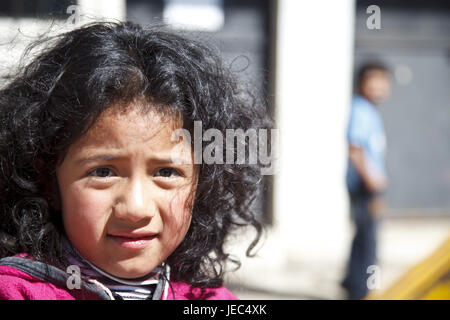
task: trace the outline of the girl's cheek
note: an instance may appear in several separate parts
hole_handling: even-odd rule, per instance
[[[169,228],[174,239],[176,238],[179,243],[183,239],[187,232],[189,228],[191,220],[192,214],[191,206],[191,202],[189,198],[189,190],[184,190],[178,192],[169,203],[169,210],[168,217],[166,217],[165,225]]]
[[[106,205],[109,201],[105,195],[99,194],[94,191],[87,192],[82,188],[74,188],[67,196],[64,202],[63,211],[64,220],[70,221],[70,225],[67,227],[85,225],[91,228],[94,226],[99,226],[103,225],[106,218],[105,213],[108,211]]]

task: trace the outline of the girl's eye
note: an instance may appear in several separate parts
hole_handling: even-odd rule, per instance
[[[180,176],[180,173],[175,169],[167,167],[168,168],[162,168],[158,170],[155,174],[155,176],[167,177],[176,176]]]
[[[113,176],[114,174],[112,170],[106,167],[101,167],[90,171],[88,174],[89,176],[102,177],[102,178],[109,177]]]

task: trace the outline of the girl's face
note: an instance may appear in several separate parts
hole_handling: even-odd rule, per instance
[[[134,278],[144,276],[166,259],[179,245],[187,233],[191,219],[191,211],[197,180],[197,174],[191,157],[190,146],[183,144],[177,148],[179,159],[176,164],[171,161],[172,151],[177,142],[170,141],[172,132],[177,126],[175,121],[163,121],[160,115],[153,112],[143,115],[134,106],[122,112],[114,112],[112,107],[101,116],[90,130],[70,147],[64,161],[57,169],[57,179],[60,190],[64,228],[69,239],[74,246],[85,258],[98,267],[115,276],[125,278]]]

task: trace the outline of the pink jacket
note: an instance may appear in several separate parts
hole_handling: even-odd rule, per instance
[[[93,284],[88,288],[84,287],[80,289],[69,289],[64,285],[65,281],[61,278],[60,285],[56,285],[52,282],[45,281],[45,276],[43,272],[40,277],[39,271],[33,270],[30,275],[23,266],[19,267],[25,271],[23,271],[11,265],[0,265],[0,300],[74,300],[83,299],[96,300],[109,298],[102,288]],[[238,298],[224,287],[206,289],[200,297],[200,289],[194,289],[192,292],[188,284],[180,282],[171,282],[173,290],[168,290],[167,300],[235,300]],[[64,277],[64,273],[62,271],[59,275],[55,276],[56,283],[58,283],[58,276]]]

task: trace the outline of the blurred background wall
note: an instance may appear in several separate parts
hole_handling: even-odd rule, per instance
[[[42,33],[64,31],[92,20],[105,19],[130,20],[144,25],[165,22],[189,35],[208,41],[221,52],[225,62],[266,100],[280,130],[280,159],[278,172],[273,176],[267,176],[255,207],[267,227],[266,239],[256,258],[244,258],[245,249],[243,238],[251,238],[251,232],[238,235],[230,241],[228,249],[243,259],[243,268],[227,277],[227,285],[241,298],[301,298],[338,299],[343,297],[339,282],[345,267],[353,231],[349,216],[348,199],[344,183],[347,149],[345,136],[355,69],[367,60],[375,58],[386,62],[395,76],[392,98],[381,106],[388,142],[389,207],[380,230],[379,257],[383,278],[381,291],[385,290],[411,268],[429,255],[448,237],[450,230],[450,21],[450,6],[448,1],[380,1],[360,0],[324,1],[302,0],[81,0],[2,0],[0,4],[0,71],[5,72],[16,64],[26,44]],[[369,29],[367,8],[374,4],[380,7],[381,29]]]

